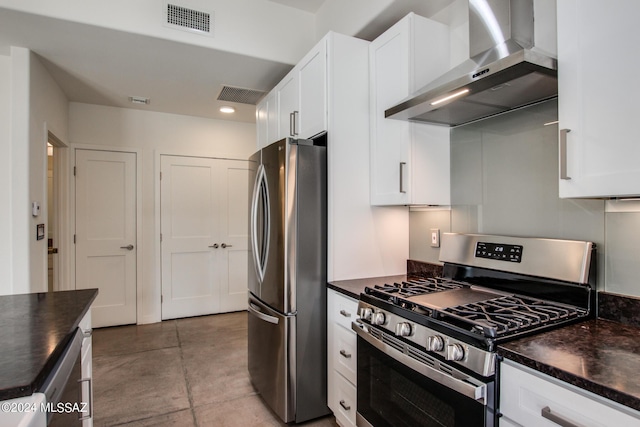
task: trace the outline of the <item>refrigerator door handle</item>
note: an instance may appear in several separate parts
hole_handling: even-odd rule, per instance
[[[251,240],[254,263],[257,273],[259,281],[263,282],[268,254],[270,227],[269,196],[266,173],[263,165],[260,165],[257,173],[252,200],[251,209]],[[262,227],[257,223],[262,220]]]
[[[276,317],[268,315],[262,312],[258,306],[250,302],[248,308],[250,313],[254,315],[260,319],[270,323],[278,325],[277,324],[279,323],[279,319]]]

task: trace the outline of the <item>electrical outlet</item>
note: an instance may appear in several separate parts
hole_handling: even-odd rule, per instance
[[[431,247],[436,247],[436,248],[440,247],[440,230],[438,229],[430,229],[431,239]]]

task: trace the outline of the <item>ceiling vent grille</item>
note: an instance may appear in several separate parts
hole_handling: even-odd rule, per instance
[[[266,92],[251,89],[247,89],[235,87],[227,86],[223,86],[216,100],[224,101],[247,104],[253,105],[257,105],[260,100],[266,95]]]
[[[200,11],[169,3],[165,3],[165,25],[174,28],[193,32],[206,35],[213,35],[213,13],[211,12]]]

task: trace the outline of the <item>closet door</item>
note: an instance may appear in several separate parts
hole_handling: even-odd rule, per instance
[[[201,315],[246,309],[247,301],[247,237],[248,163],[244,161],[224,160],[208,158],[173,156],[161,156],[161,223],[162,319],[168,319]]]

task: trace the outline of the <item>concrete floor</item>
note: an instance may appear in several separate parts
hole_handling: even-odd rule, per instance
[[[94,422],[95,427],[110,426],[185,426],[226,426],[286,426],[263,402],[250,383],[247,368],[247,312],[240,312],[166,321],[156,324],[95,329],[93,335]],[[302,424],[306,427],[336,427],[335,418],[332,416]]]

